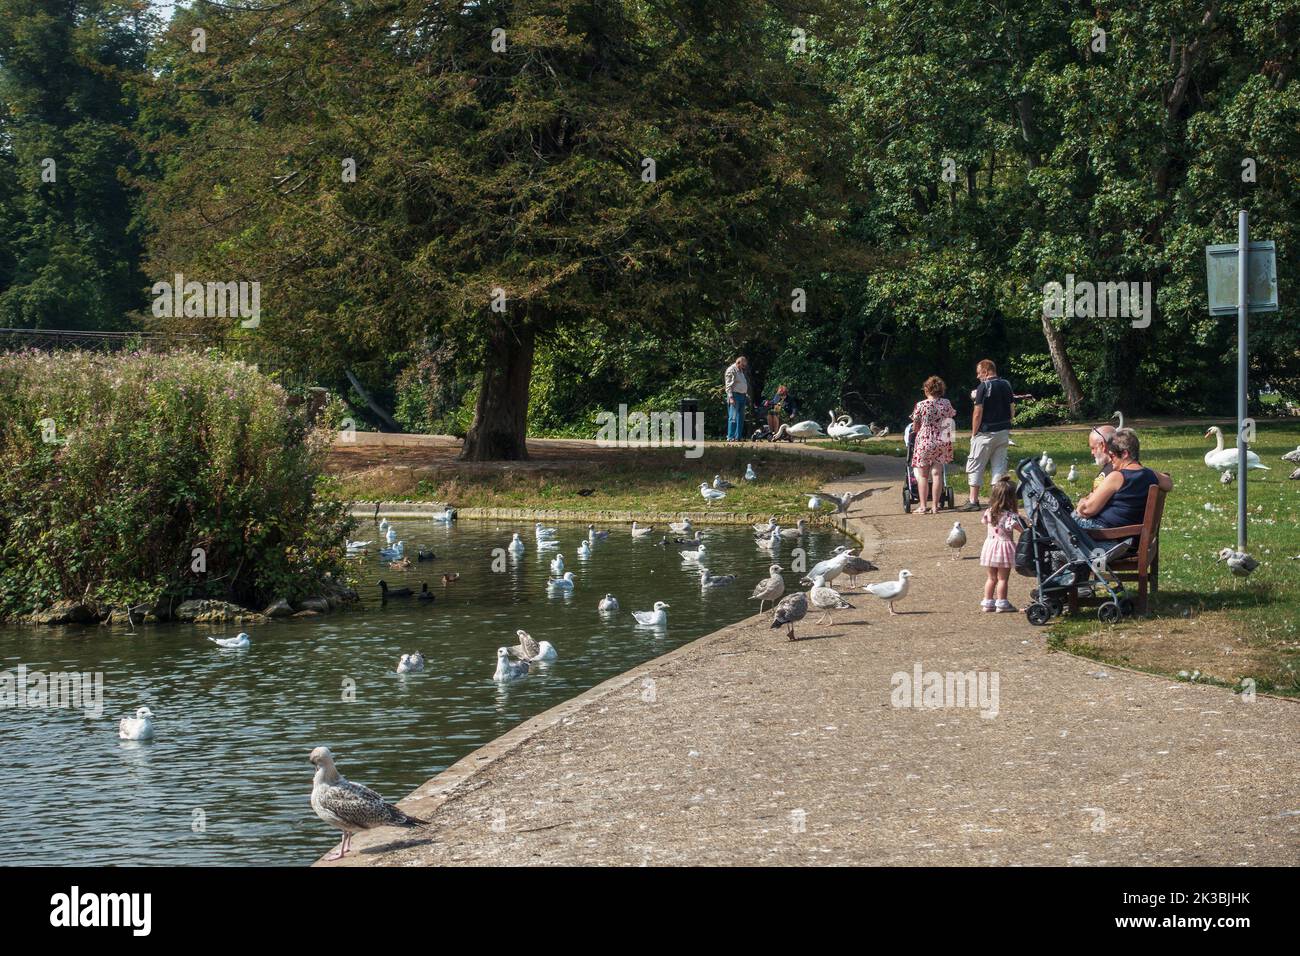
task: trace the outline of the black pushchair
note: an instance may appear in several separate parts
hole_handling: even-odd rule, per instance
[[[1032,593],[1033,602],[1025,609],[1030,624],[1041,626],[1063,612],[1072,588],[1101,600],[1097,613],[1100,622],[1113,623],[1133,612],[1134,604],[1125,592],[1124,586],[1108,568],[1109,562],[1122,556],[1130,548],[1127,541],[1100,546],[1072,519],[1073,506],[1067,495],[1054,484],[1035,459],[1027,458],[1019,463],[1016,472],[1020,480],[1018,495],[1023,503],[1022,532],[1016,549],[1016,572],[1036,578],[1037,587]]]
[[[911,463],[913,458],[912,424],[908,423],[903,434],[906,452],[905,474],[906,476],[902,494],[904,511],[910,514],[913,506],[919,503],[919,489]],[[940,496],[940,509],[952,509],[954,505],[954,493],[948,484],[945,464],[942,470],[943,489]]]

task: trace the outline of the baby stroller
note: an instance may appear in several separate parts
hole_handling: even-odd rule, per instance
[[[910,513],[914,504],[919,504],[919,489],[911,463],[913,458],[912,426],[909,422],[905,429],[903,435],[906,451],[906,460],[905,469],[906,477],[903,493],[904,512]],[[954,494],[948,484],[946,472],[946,464],[942,468],[941,478],[943,483],[943,489],[940,496],[940,509],[952,509],[954,505]]]
[[[1098,606],[1098,619],[1104,623],[1113,623],[1133,612],[1134,606],[1123,585],[1108,568],[1109,562],[1118,558],[1130,548],[1127,540],[1102,548],[1072,519],[1073,506],[1066,494],[1054,484],[1035,459],[1027,457],[1015,469],[1020,481],[1018,494],[1023,503],[1022,532],[1016,551],[1016,570],[1020,575],[1036,577],[1037,587],[1031,594],[1033,601],[1025,610],[1030,624],[1041,626],[1062,613],[1072,587],[1098,598],[1108,594],[1109,599]]]

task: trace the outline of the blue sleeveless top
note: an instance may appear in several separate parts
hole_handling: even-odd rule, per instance
[[[1141,523],[1144,517],[1149,488],[1158,483],[1157,474],[1150,468],[1144,467],[1136,470],[1121,470],[1124,482],[1121,488],[1116,491],[1096,518],[1101,527],[1118,527]]]

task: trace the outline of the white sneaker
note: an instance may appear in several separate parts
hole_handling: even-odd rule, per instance
[[[1018,610],[1007,600],[1000,600],[996,602],[995,611],[999,613],[1015,612]]]
[[[995,601],[991,599],[985,599],[981,601],[981,607],[984,612],[993,612],[995,609]]]

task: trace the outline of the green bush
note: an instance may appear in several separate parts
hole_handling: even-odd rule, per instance
[[[345,503],[334,496],[321,476],[328,439],[326,431],[309,432],[301,416],[286,408],[284,391],[249,366],[208,355],[137,352],[113,355],[25,351],[0,356],[0,617],[29,613],[61,599],[91,600],[103,607],[210,596],[257,608],[279,596],[292,600],[318,591],[325,575],[344,579],[343,542],[350,525]],[[196,573],[194,549],[203,549],[207,569]]]
[[[1069,407],[1063,399],[1048,398],[1021,401],[1016,404],[1016,411],[1013,421],[1013,428],[1030,428],[1060,424],[1069,420]]]

